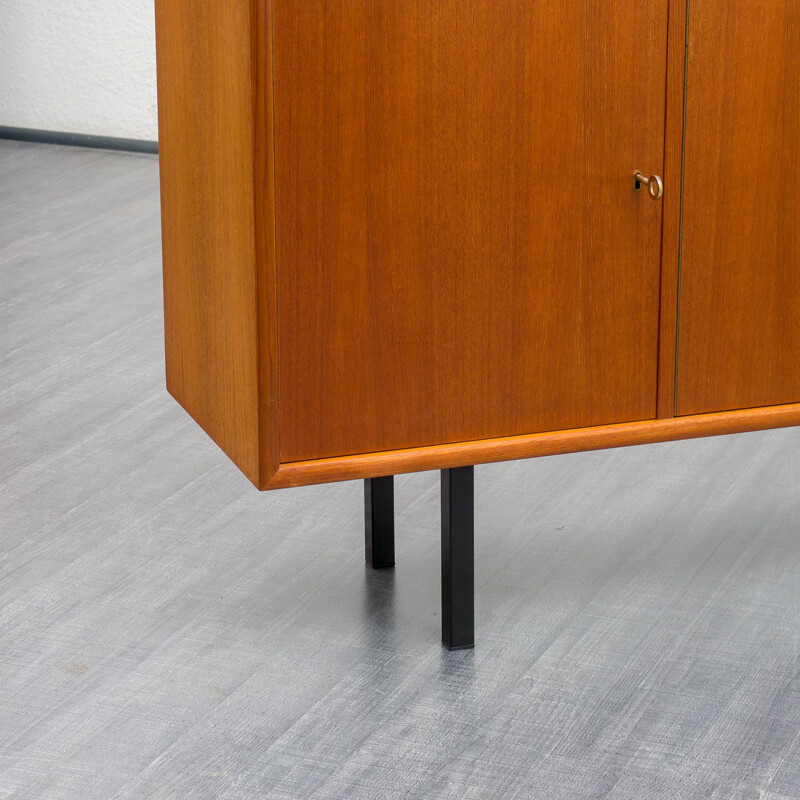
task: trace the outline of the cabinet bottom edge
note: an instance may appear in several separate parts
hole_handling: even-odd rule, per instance
[[[456,443],[311,460],[282,463],[275,473],[262,482],[261,489],[266,490],[455,467],[569,453],[770,429],[800,425],[800,403],[606,425],[593,427]]]

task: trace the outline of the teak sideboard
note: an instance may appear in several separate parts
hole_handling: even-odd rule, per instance
[[[377,567],[394,563],[393,474],[442,469],[443,639],[450,648],[472,645],[473,465],[486,462],[800,424],[800,2],[793,0],[213,0],[156,0],[167,384],[170,393],[261,490],[364,477],[368,561]]]

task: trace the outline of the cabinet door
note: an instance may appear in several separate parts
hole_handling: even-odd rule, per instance
[[[797,191],[800,178],[800,1],[790,0],[690,0],[682,261],[679,318],[677,413],[688,414],[796,402],[800,401],[800,208]]]
[[[655,417],[661,224],[661,204],[633,189],[633,172],[662,173],[668,0],[560,0],[273,0],[274,99],[281,451],[283,462],[645,419]]]

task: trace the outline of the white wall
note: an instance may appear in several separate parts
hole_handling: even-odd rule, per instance
[[[157,139],[157,126],[153,0],[0,0],[0,125],[143,139]]]

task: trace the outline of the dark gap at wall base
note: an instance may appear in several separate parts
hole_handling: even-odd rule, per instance
[[[37,143],[52,144],[122,151],[158,154],[158,141],[103,136],[4,126],[0,126],[0,139],[23,141]]]

